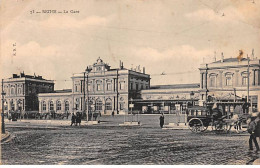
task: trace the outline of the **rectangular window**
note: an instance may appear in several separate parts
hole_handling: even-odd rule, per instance
[[[138,84],[136,84],[136,90],[140,89],[138,88]]]
[[[133,90],[133,83],[130,83],[130,90]]]
[[[210,77],[210,85],[211,87],[215,87],[216,85],[216,78],[217,77],[214,76]]]
[[[110,91],[112,90],[112,84],[111,83],[107,83],[107,90]]]
[[[226,78],[226,86],[232,86],[232,77],[228,76]]]
[[[101,89],[101,84],[99,83],[97,83],[97,91],[100,91]]]
[[[124,88],[124,86],[125,82],[120,82],[120,90],[123,90]]]
[[[248,83],[248,77],[243,76],[242,79],[242,85],[246,86]]]
[[[124,110],[124,103],[120,103],[120,110]]]

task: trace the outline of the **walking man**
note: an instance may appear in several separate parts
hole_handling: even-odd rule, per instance
[[[74,123],[75,126],[76,115],[75,117],[74,113],[72,113],[71,122],[71,127]]]
[[[164,122],[164,117],[163,112],[159,119],[160,121],[160,127],[163,128]]]
[[[259,122],[255,119],[256,118],[251,116],[248,120],[248,132],[250,133],[249,144],[249,150],[253,150],[253,146],[252,141],[254,142],[256,149],[256,151],[259,151],[259,147],[258,143],[256,139],[257,136],[260,136],[256,134],[258,134],[259,131],[255,128],[257,128],[257,122]]]

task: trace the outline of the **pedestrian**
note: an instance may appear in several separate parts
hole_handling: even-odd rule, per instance
[[[71,127],[74,123],[75,126],[76,115],[75,117],[74,113],[72,113],[71,122]]]
[[[112,117],[114,117],[114,110],[112,113]]]
[[[160,127],[163,128],[164,122],[164,117],[163,113],[162,113],[159,119],[160,121]]]
[[[78,123],[80,127],[81,123],[81,115],[78,111],[76,118],[76,127],[77,125]]]
[[[260,127],[256,125],[258,124],[256,123],[260,120],[256,120],[256,118],[251,116],[248,119],[248,132],[250,133],[249,142],[249,150],[253,150],[253,146],[252,141],[254,142],[256,149],[256,151],[259,151],[259,147],[258,143],[256,139],[257,136],[259,136],[258,133],[259,135],[259,130],[257,130],[257,127]]]

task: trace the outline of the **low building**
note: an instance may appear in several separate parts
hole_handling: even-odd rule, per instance
[[[200,86],[197,82],[197,84],[185,84],[167,85],[163,85],[151,86],[151,88],[147,90],[142,90],[141,93],[141,99],[137,99],[132,102],[136,105],[135,106],[134,110],[141,110],[143,114],[144,113],[158,113],[162,112],[167,113],[174,113],[177,111],[181,112],[185,112],[188,107],[190,106],[197,105],[199,100],[199,92]]]
[[[5,112],[9,112],[30,113],[37,113],[39,110],[38,94],[41,93],[46,93],[53,92],[54,90],[54,82],[51,80],[47,80],[42,78],[42,76],[36,76],[26,75],[23,73],[19,74],[21,75],[13,74],[13,77],[6,79],[3,80],[3,89],[5,94],[4,105],[4,110]]]

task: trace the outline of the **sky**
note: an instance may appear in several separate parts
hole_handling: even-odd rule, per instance
[[[214,61],[214,56],[219,60],[223,51],[225,58],[237,57],[240,49],[244,51],[244,56],[251,53],[254,48],[255,57],[259,57],[260,50],[259,46],[260,42],[260,0],[86,0],[26,0],[6,1],[0,0],[0,52],[1,78],[9,78],[14,73],[24,72],[30,75],[36,74],[55,81],[55,89],[67,89],[72,87],[71,80],[72,73],[82,73],[88,65],[92,65],[99,57],[113,68],[119,67],[119,60],[123,61],[126,68],[139,66],[146,67],[146,73],[151,74],[151,85],[166,84],[199,83],[199,69],[200,64]],[[30,13],[45,10],[53,10],[62,11],[62,13]],[[71,14],[71,10],[80,12]],[[64,14],[64,10],[69,12]],[[167,75],[160,75],[162,73]]]

